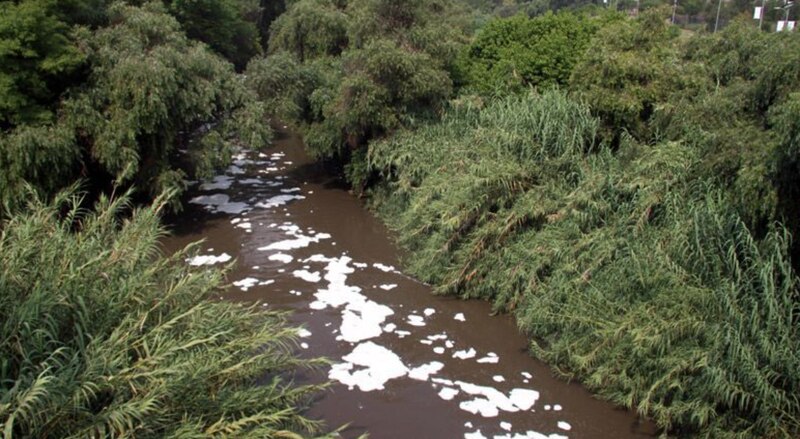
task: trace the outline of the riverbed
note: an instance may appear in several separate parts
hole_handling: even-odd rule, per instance
[[[339,181],[306,155],[299,135],[280,129],[273,147],[265,151],[241,151],[224,173],[192,187],[183,214],[170,220],[172,236],[165,239],[166,251],[173,251],[193,241],[204,240],[199,255],[185,262],[202,267],[236,262],[229,276],[231,287],[222,299],[248,302],[259,301],[264,308],[293,310],[291,321],[300,327],[297,351],[302,357],[329,357],[331,365],[297,378],[309,382],[332,380],[332,387],[318,397],[307,416],[325,421],[329,428],[350,424],[341,434],[349,438],[368,432],[372,438],[651,438],[658,432],[652,423],[597,399],[580,385],[553,378],[549,367],[529,356],[526,339],[509,316],[492,314],[488,303],[432,295],[430,287],[403,273],[390,233]]]

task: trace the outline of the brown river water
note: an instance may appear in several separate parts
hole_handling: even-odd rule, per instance
[[[367,432],[374,439],[407,438],[640,438],[656,436],[657,430],[652,423],[597,399],[581,386],[554,378],[548,366],[528,356],[526,339],[509,316],[492,316],[489,303],[431,295],[430,287],[402,273],[390,232],[336,180],[305,154],[301,138],[285,130],[278,132],[275,145],[264,153],[245,151],[234,157],[234,165],[212,180],[193,187],[185,212],[172,220],[172,235],[164,241],[168,252],[203,239],[199,257],[186,262],[205,267],[236,259],[226,300],[263,302],[264,307],[293,310],[292,322],[302,327],[298,350],[303,357],[328,357],[332,365],[300,377],[300,381],[315,382],[331,379],[332,387],[318,396],[307,416],[324,420],[329,428],[350,424],[341,434],[350,439]]]

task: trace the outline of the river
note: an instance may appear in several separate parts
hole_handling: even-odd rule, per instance
[[[228,277],[232,284],[224,300],[261,301],[264,307],[293,310],[292,322],[304,326],[297,351],[304,357],[326,356],[332,363],[328,368],[299,377],[304,381],[333,380],[332,388],[319,396],[307,416],[324,420],[331,429],[350,423],[342,435],[349,438],[368,432],[372,438],[651,438],[658,432],[652,423],[597,399],[579,385],[554,378],[548,366],[528,356],[526,339],[509,316],[492,316],[489,303],[431,295],[430,287],[404,274],[398,263],[399,251],[392,242],[390,232],[339,182],[306,155],[300,137],[286,130],[279,130],[274,146],[264,153],[246,151],[234,157],[234,164],[211,181],[193,186],[185,212],[170,221],[172,235],[164,240],[166,251],[173,251],[193,241],[204,240],[199,257],[186,262],[200,266],[220,264],[236,259],[236,266]]]

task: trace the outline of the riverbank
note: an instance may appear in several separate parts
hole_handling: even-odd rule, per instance
[[[172,219],[174,235],[164,241],[168,251],[203,238],[199,262],[237,261],[228,278],[232,285],[222,298],[237,302],[259,301],[269,310],[292,310],[291,323],[305,327],[297,352],[304,357],[327,356],[332,365],[295,377],[299,383],[314,383],[333,380],[329,391],[319,396],[306,415],[324,421],[332,428],[349,423],[342,435],[354,439],[364,432],[378,438],[451,437],[647,438],[657,433],[652,423],[595,398],[581,386],[554,378],[546,365],[531,358],[526,349],[527,341],[509,316],[492,316],[490,305],[482,301],[467,301],[432,295],[431,288],[400,271],[397,250],[387,229],[349,193],[346,186],[306,155],[302,141],[297,135],[277,129],[275,146],[262,154],[253,151],[234,158],[233,168],[192,190],[182,215]]]
[[[698,151],[673,141],[649,146],[626,140],[615,150],[595,145],[598,123],[584,106],[557,92],[500,98],[483,108],[453,107],[442,120],[370,145],[369,166],[384,179],[371,193],[374,208],[399,237],[399,243],[409,252],[403,264],[410,274],[434,285],[437,293],[489,300],[496,312],[510,312],[530,339],[530,351],[564,377],[578,379],[603,398],[653,418],[659,426],[678,436],[721,437],[797,437],[800,408],[794,394],[800,383],[800,340],[798,336],[797,279],[788,257],[789,235],[778,226],[757,240],[713,184],[697,179]]]

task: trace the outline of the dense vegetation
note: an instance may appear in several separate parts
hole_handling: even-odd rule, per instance
[[[32,201],[26,212],[3,224],[0,240],[0,416],[4,437],[296,437],[318,427],[298,413],[315,387],[293,387],[290,374],[297,367],[313,365],[293,358],[292,349],[296,331],[286,327],[284,316],[228,302],[207,300],[223,290],[223,273],[219,270],[192,270],[183,261],[192,247],[166,258],[159,255],[158,245],[163,231],[159,223],[159,200],[153,207],[128,211],[126,198],[102,199],[92,212],[81,208],[82,200],[68,193],[60,195],[51,206]],[[130,219],[118,220],[123,213]]]
[[[94,29],[74,25],[70,28],[54,2],[29,0],[21,3],[3,2],[5,29],[0,28],[0,34],[9,34],[16,39],[5,38],[2,65],[12,70],[1,74],[0,81],[11,85],[0,89],[0,101],[5,103],[0,121],[6,130],[0,141],[4,153],[0,158],[0,200],[9,209],[19,202],[25,184],[33,185],[43,194],[51,194],[80,177],[90,178],[96,186],[134,185],[151,198],[163,192],[181,190],[188,175],[206,173],[226,159],[232,139],[243,138],[256,147],[266,146],[271,136],[266,117],[266,107],[255,101],[229,63],[213,53],[205,46],[186,37],[178,22],[160,3],[151,2],[139,7],[116,2],[103,11],[101,20],[108,24]],[[64,33],[40,32],[37,17]],[[60,76],[72,72],[76,78],[65,82]]]
[[[214,300],[225,288],[223,270],[190,270],[184,261],[194,246],[169,257],[159,255],[160,213],[167,205],[176,208],[187,178],[205,174],[230,159],[232,146],[240,141],[259,149],[272,139],[265,103],[256,101],[232,63],[242,66],[260,49],[259,27],[272,20],[250,1],[160,2],[85,0],[0,1],[0,321],[0,425],[3,437],[300,437],[317,432],[321,426],[299,414],[319,387],[294,385],[293,372],[319,363],[295,358],[295,331],[281,314]],[[84,180],[85,195],[73,196],[74,188],[75,180]],[[132,209],[133,200],[153,206]],[[126,193],[109,200],[106,192]]]
[[[413,274],[437,286],[439,292],[492,301],[496,310],[515,313],[521,328],[531,336],[531,350],[565,376],[576,377],[607,398],[653,418],[670,433],[682,436],[721,437],[797,437],[800,433],[800,404],[794,393],[800,386],[800,291],[790,255],[797,222],[796,202],[798,121],[799,37],[795,34],[766,34],[746,22],[729,26],[723,33],[682,39],[657,10],[636,20],[603,20],[592,42],[569,55],[575,60],[564,91],[547,91],[547,80],[527,80],[538,92],[519,87],[496,87],[497,81],[522,82],[513,69],[484,69],[480,63],[513,64],[550,45],[550,37],[533,43],[513,29],[536,28],[519,17],[491,25],[465,51],[482,74],[471,77],[488,88],[470,86],[451,104],[441,122],[429,123],[369,145],[368,161],[384,182],[371,190],[374,205],[411,252],[407,263]],[[498,34],[509,38],[484,50],[503,26],[513,30]],[[563,83],[563,73],[555,72],[551,83]],[[530,20],[554,20],[555,15]]]
[[[296,412],[310,390],[285,384],[279,378],[301,364],[290,356],[291,335],[281,316],[203,299],[220,287],[220,272],[194,272],[156,253],[158,211],[166,203],[175,209],[186,179],[204,175],[229,160],[231,148],[240,143],[259,149],[270,142],[269,116],[278,116],[301,129],[312,154],[341,164],[348,179],[397,231],[409,251],[408,268],[443,293],[490,300],[498,312],[512,312],[531,339],[532,353],[611,400],[655,419],[670,435],[710,437],[800,437],[800,305],[797,273],[800,225],[800,37],[795,33],[768,33],[777,12],[771,11],[763,31],[749,18],[731,22],[720,33],[690,33],[669,24],[672,2],[619,0],[604,8],[584,1],[406,0],[232,0],[210,1],[0,0],[0,204],[1,316],[0,417],[6,432],[26,436],[134,433],[138,436],[225,434],[287,436],[314,428]],[[711,2],[681,1],[675,11],[708,26],[716,12]],[[85,199],[60,196],[54,204],[27,200],[52,198],[79,179],[87,180]],[[156,207],[127,211],[127,197],[111,202],[102,194],[127,190],[137,202],[157,201]],[[753,6],[750,2],[723,2],[722,23]],[[271,385],[253,386],[266,373]]]
[[[346,2],[330,0],[297,0],[270,27],[269,57],[252,60],[246,73],[262,100],[281,110],[280,116],[302,127],[310,151],[319,157],[336,158],[347,164],[348,177],[356,185],[362,185],[366,179],[365,147],[369,140],[385,135],[400,127],[409,126],[415,121],[434,117],[453,90],[451,75],[455,58],[466,37],[469,21],[463,6],[451,0],[422,1],[356,0]]]

